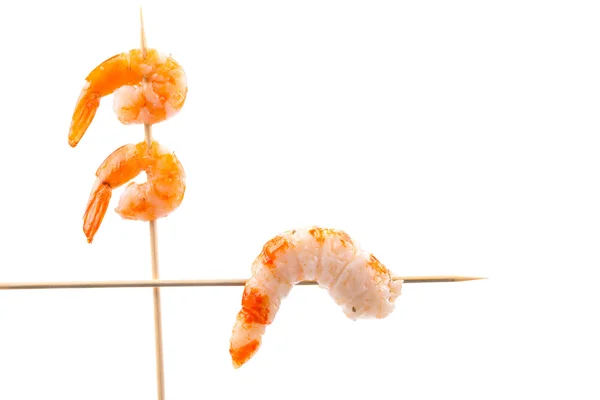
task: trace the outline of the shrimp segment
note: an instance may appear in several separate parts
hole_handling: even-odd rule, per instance
[[[124,124],[138,123],[153,124],[164,121],[177,113],[184,105],[188,91],[186,74],[181,66],[171,57],[160,53],[154,49],[148,49],[144,58],[141,50],[135,49],[125,53],[121,53],[110,58],[99,65],[86,77],[86,82],[79,97],[72,118],[68,139],[70,146],[75,147],[82,138],[93,120],[100,103],[100,98],[114,93],[113,108],[119,120]],[[147,81],[143,82],[145,76]]]
[[[395,301],[401,293],[402,281],[394,281],[390,271],[373,255],[364,251],[343,231],[316,227],[289,231],[277,236],[268,241],[252,265],[252,277],[246,283],[242,299],[242,307],[237,315],[230,341],[230,353],[234,367],[239,368],[251,358],[258,351],[266,326],[272,323],[283,299],[288,295],[294,285],[303,280],[316,280],[320,287],[326,289],[348,318],[355,320],[362,318],[384,318],[393,311]]]
[[[91,243],[102,222],[108,207],[113,190],[125,184],[145,170],[147,177],[147,181],[140,184],[130,182],[121,196],[118,206],[115,210],[123,219],[149,221],[165,217],[179,207],[184,197],[186,187],[185,182],[185,173],[182,165],[176,156],[155,140],[150,147],[144,142],[136,144],[127,144],[114,151],[99,167],[96,174],[97,178],[90,195],[84,216],[83,229],[89,243]]]

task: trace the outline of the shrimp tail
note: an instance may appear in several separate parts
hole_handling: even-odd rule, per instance
[[[97,180],[92,190],[84,216],[83,230],[87,238],[87,243],[92,243],[95,235],[98,230],[105,215],[112,195],[112,188],[106,183],[100,180]]]
[[[88,82],[82,92],[78,100],[75,110],[73,114],[68,137],[68,142],[71,147],[75,147],[80,141],[93,120],[100,103],[100,94],[88,91],[89,86],[89,82]]]
[[[239,369],[243,365],[251,358],[253,357],[260,347],[262,340],[261,336],[255,337],[246,337],[236,342],[232,340],[230,343],[230,347],[229,351],[231,356],[232,364],[235,369]],[[262,329],[264,332],[264,327],[257,324],[251,324],[257,326],[250,326],[243,321],[244,316],[241,311],[238,315],[234,331],[243,330],[254,331]]]
[[[230,348],[229,350],[234,368],[239,368],[249,360],[259,349],[267,325],[271,323],[279,307],[280,299],[275,296],[269,296],[265,290],[255,279],[251,279],[249,283],[245,288],[242,300],[242,307],[237,316],[230,342]],[[285,289],[282,291],[286,292],[289,290]]]

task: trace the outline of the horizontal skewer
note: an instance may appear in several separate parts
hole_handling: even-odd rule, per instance
[[[0,283],[0,290],[51,289],[79,289],[102,288],[116,288],[183,287],[219,287],[242,286],[246,284],[247,280],[243,279],[236,279],[224,280],[140,280],[100,281],[44,282]],[[397,280],[401,280],[405,283],[426,283],[455,282],[485,279],[478,277],[448,276],[409,276],[403,277],[399,276],[392,279]],[[316,285],[316,281],[302,281],[297,285]]]

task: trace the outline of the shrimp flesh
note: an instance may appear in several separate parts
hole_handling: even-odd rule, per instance
[[[186,187],[185,182],[185,172],[182,165],[175,155],[154,140],[149,148],[146,142],[124,145],[109,155],[96,172],[97,178],[91,192],[84,216],[83,229],[89,243],[91,243],[103,219],[109,204],[113,190],[123,185],[144,171],[147,176],[147,181],[141,184],[130,182],[121,196],[118,206],[115,211],[124,219],[133,220],[150,221],[165,217],[179,207],[183,199]]]
[[[125,53],[121,53],[110,58],[99,65],[86,77],[86,81],[76,105],[72,118],[68,139],[70,146],[75,147],[80,141],[93,120],[100,103],[100,98],[114,93],[113,108],[119,120],[124,124],[140,123],[153,124],[166,120],[176,114],[183,106],[186,99],[188,90],[186,74],[181,66],[170,56],[160,53],[154,49],[147,49],[145,56],[140,49],[135,49]]]
[[[248,361],[259,348],[266,326],[272,323],[283,299],[288,295],[294,285],[303,280],[316,281],[320,287],[325,288],[336,303],[343,308],[344,315],[353,320],[364,318],[384,318],[393,311],[395,301],[401,293],[402,280],[394,280],[389,270],[380,263],[375,256],[361,249],[345,232],[340,230],[313,227],[305,229],[287,231],[268,241],[252,265],[252,276],[245,286],[242,299],[242,307],[237,316],[230,341],[230,353],[234,367],[238,368]]]

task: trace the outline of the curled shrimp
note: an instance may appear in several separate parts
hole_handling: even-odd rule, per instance
[[[186,187],[185,182],[185,173],[182,165],[174,154],[154,140],[149,147],[146,142],[124,145],[108,156],[98,169],[96,173],[97,178],[91,192],[84,216],[83,230],[87,238],[88,244],[92,242],[106,213],[112,194],[112,190],[125,184],[145,170],[147,177],[147,182],[139,184],[130,182],[121,196],[116,211],[123,219],[149,221],[164,217],[179,207],[183,199]]]
[[[69,145],[75,147],[80,141],[93,120],[100,103],[100,98],[114,93],[113,108],[119,120],[124,124],[140,123],[153,124],[166,120],[176,114],[184,105],[188,91],[186,74],[183,69],[172,57],[163,54],[154,49],[148,49],[145,55],[138,48],[125,53],[121,53],[110,58],[99,65],[86,77],[86,82],[79,97],[72,118],[68,139]]]
[[[384,318],[393,311],[395,301],[401,293],[402,280],[394,280],[389,270],[372,254],[366,252],[344,232],[340,230],[313,227],[284,232],[268,241],[252,265],[252,277],[247,281],[242,298],[242,307],[237,316],[230,341],[230,353],[234,367],[239,368],[251,358],[259,349],[266,326],[272,323],[283,299],[288,295],[294,285],[303,280],[315,280],[321,287],[326,289],[348,318],[355,320],[362,318]]]

